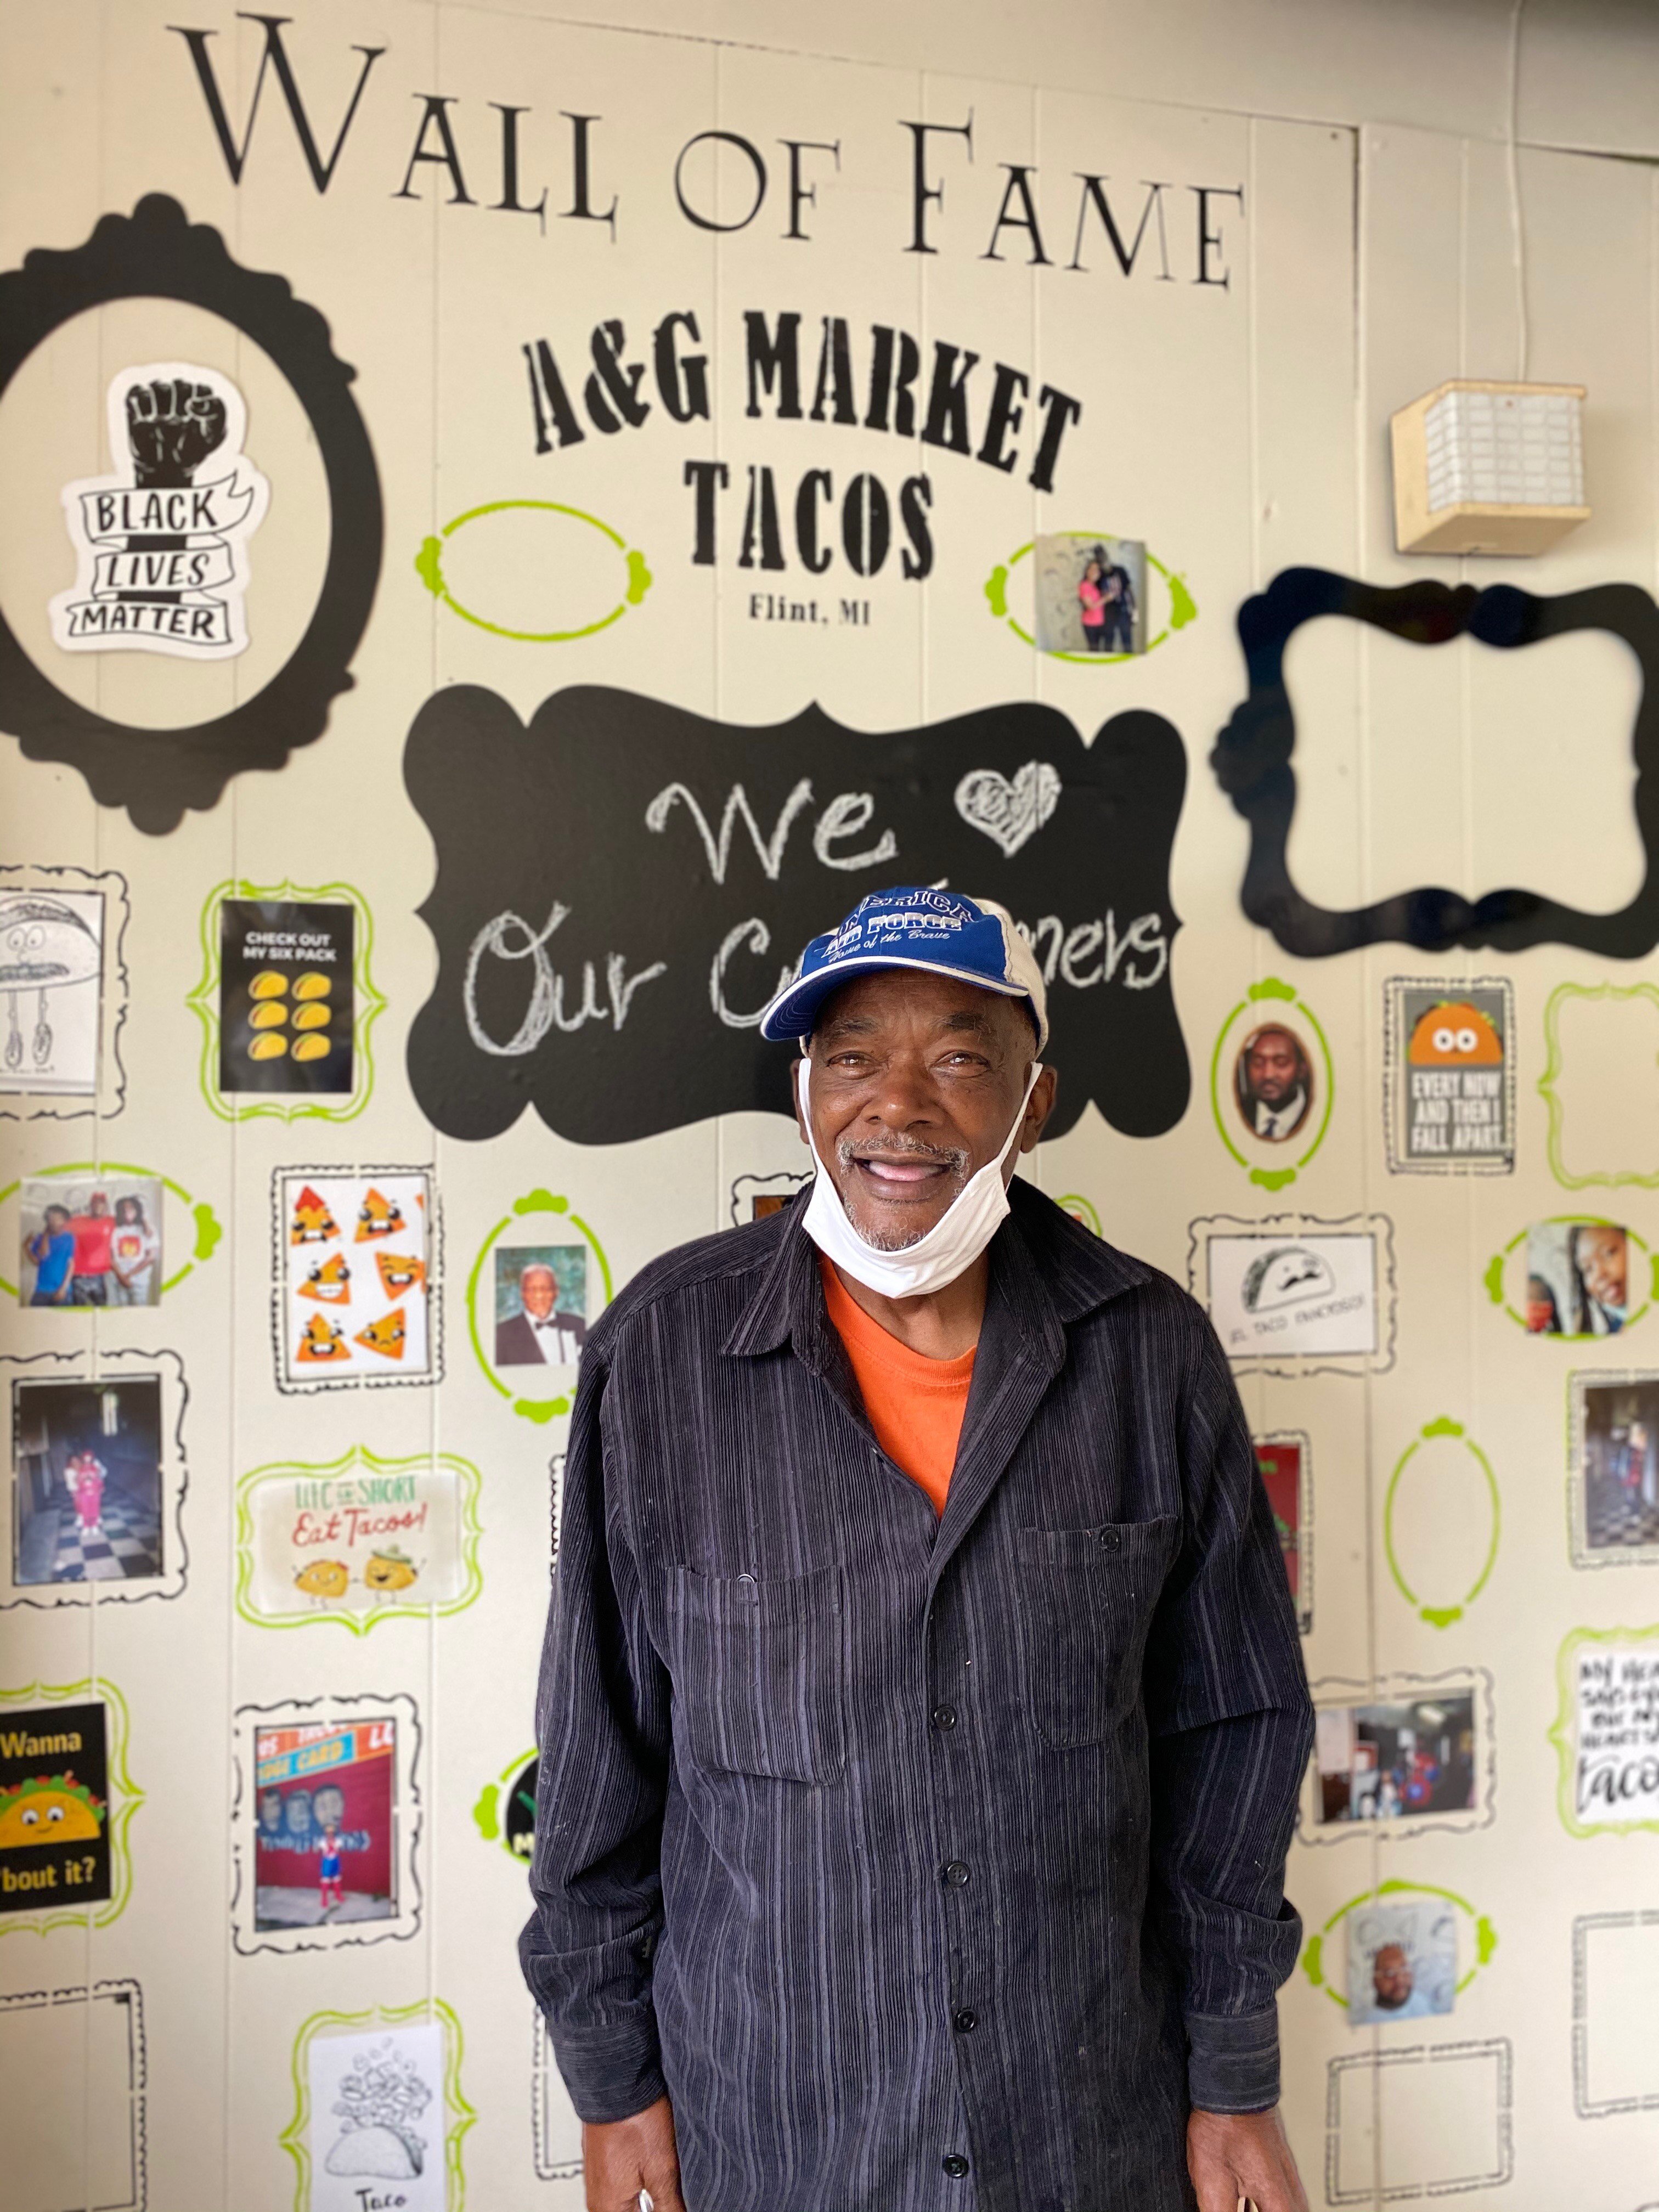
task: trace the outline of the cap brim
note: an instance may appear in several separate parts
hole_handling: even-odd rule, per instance
[[[887,954],[854,956],[789,986],[766,1009],[759,1026],[762,1037],[768,1042],[781,1042],[810,1035],[818,1010],[826,998],[858,972],[906,969],[945,976],[992,994],[1022,1000],[1037,1014],[1028,991],[1020,984],[993,981],[980,973],[942,963]]]

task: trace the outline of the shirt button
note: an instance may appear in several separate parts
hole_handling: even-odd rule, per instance
[[[969,2160],[960,2154],[951,2154],[945,2156],[942,2161],[943,2170],[947,2176],[953,2179],[962,2179],[969,2172]]]
[[[952,2014],[952,2025],[957,2032],[965,2033],[972,2032],[978,2025],[976,2014],[971,2008],[961,2008]]]
[[[942,1878],[946,1887],[959,1887],[966,1885],[970,1879],[969,1869],[966,1863],[957,1861],[952,1861],[946,1863],[942,1870]]]
[[[1097,1535],[1097,1541],[1103,1548],[1115,1551],[1121,1548],[1121,1532],[1115,1528],[1108,1527],[1101,1529]]]
[[[931,1716],[933,1725],[939,1729],[947,1731],[956,1726],[958,1717],[954,1708],[947,1705],[942,1705],[934,1708]]]

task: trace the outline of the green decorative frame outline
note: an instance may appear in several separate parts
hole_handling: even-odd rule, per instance
[[[614,1294],[611,1273],[608,1259],[594,1231],[580,1216],[571,1211],[568,1199],[538,1187],[513,1202],[511,1212],[494,1224],[479,1251],[468,1279],[466,1296],[468,1331],[476,1358],[491,1387],[511,1403],[513,1413],[541,1425],[570,1411],[572,1401],[563,1395],[540,1400],[519,1397],[499,1377],[486,1357],[479,1333],[477,1310],[477,1292],[489,1255],[501,1234],[517,1220],[538,1213],[550,1213],[565,1218],[579,1231],[599,1263],[607,1306]]]
[[[1560,1152],[1565,1109],[1553,1087],[1563,1069],[1559,1024],[1560,1006],[1569,998],[1593,1000],[1648,998],[1659,1009],[1659,986],[1649,982],[1621,987],[1607,983],[1590,987],[1563,982],[1552,991],[1546,1005],[1544,1020],[1547,1061],[1536,1085],[1548,1109],[1547,1153],[1552,1175],[1564,1188],[1577,1189],[1596,1186],[1613,1188],[1632,1185],[1646,1188],[1659,1188],[1659,1166],[1648,1174],[1596,1171],[1577,1176],[1568,1174]]]
[[[1103,1238],[1103,1233],[1098,1212],[1092,1201],[1080,1194],[1071,1193],[1059,1198],[1054,1201],[1065,1211],[1076,1207],[1082,1208],[1087,1218],[1080,1224],[1090,1229],[1096,1237]]]
[[[1103,666],[1141,659],[1196,618],[1199,611],[1185,583],[1184,573],[1171,571],[1146,547],[1146,560],[1164,578],[1170,592],[1170,611],[1168,625],[1139,653],[1081,653],[1062,651],[1045,653],[1045,658],[1091,666]],[[1006,590],[1010,573],[1035,547],[1035,537],[993,568],[981,589],[992,615],[1034,650],[1042,651],[1033,636],[1008,612]],[[1086,540],[1102,540],[1119,535],[1109,531],[1091,530],[1048,532],[1043,534]]]
[[[112,1893],[110,1898],[76,1907],[0,1916],[0,1938],[11,1932],[32,1931],[42,1936],[62,1926],[106,1927],[118,1918],[130,1900],[133,1878],[126,1846],[126,1827],[147,1796],[133,1784],[126,1763],[131,1717],[124,1695],[112,1681],[89,1678],[67,1685],[52,1686],[37,1681],[25,1690],[0,1690],[0,1710],[43,1700],[100,1702],[113,1720],[106,1728],[106,1771],[111,1800],[106,1808],[106,1832],[110,1852]]]
[[[1396,1462],[1386,1492],[1382,1523],[1386,1557],[1391,1577],[1402,1595],[1426,1624],[1442,1630],[1462,1618],[1486,1585],[1496,1562],[1501,1537],[1501,1496],[1495,1474],[1486,1455],[1467,1433],[1462,1425],[1443,1416],[1425,1425]],[[1478,1576],[1461,1601],[1449,1607],[1425,1606],[1407,1582],[1394,1547],[1393,1515],[1396,1491],[1410,1461],[1425,1443],[1442,1437],[1459,1439],[1480,1468],[1487,1484],[1492,1509],[1492,1537],[1486,1559]]]
[[[366,1109],[374,1085],[374,1063],[370,1036],[372,1024],[388,1003],[372,983],[368,965],[374,935],[372,914],[367,899],[351,885],[337,883],[317,888],[297,886],[286,878],[281,884],[263,886],[232,878],[214,887],[203,907],[199,924],[203,963],[203,978],[185,1001],[201,1018],[204,1033],[198,1082],[207,1107],[220,1120],[231,1122],[263,1117],[289,1122],[306,1117],[342,1122],[355,1119]],[[228,1104],[216,1081],[220,1042],[221,949],[216,924],[219,905],[229,899],[349,903],[356,918],[354,944],[353,1090],[339,1105],[315,1103],[334,1094],[306,1094],[286,1104],[276,1095],[246,1093],[249,1103]]]
[[[1504,1279],[1509,1258],[1527,1238],[1532,1226],[1577,1224],[1618,1228],[1649,1256],[1650,1278],[1649,1295],[1626,1318],[1620,1335],[1626,1334],[1649,1310],[1656,1297],[1659,1297],[1659,1255],[1653,1252],[1644,1239],[1627,1224],[1584,1212],[1544,1217],[1520,1231],[1488,1262],[1481,1279],[1491,1304],[1499,1306],[1528,1336],[1524,1316],[1515,1310],[1505,1295]],[[1582,1332],[1553,1339],[1558,1343],[1602,1342],[1610,1340]]]
[[[190,1192],[176,1181],[146,1165],[106,1161],[70,1163],[33,1171],[27,1180],[33,1181],[77,1175],[116,1176],[160,1182],[191,1210],[196,1226],[196,1239],[190,1261],[161,1283],[161,1296],[172,1290],[191,1273],[197,1262],[210,1260],[224,1234],[210,1204],[194,1200]],[[0,1274],[0,1294],[17,1299],[21,1295],[18,1285]],[[17,1178],[0,1188],[0,1205],[18,1191],[25,1178]]]
[[[484,1843],[497,1843],[519,1866],[526,1863],[511,1851],[507,1839],[505,1821],[500,1817],[503,1790],[509,1788],[526,1766],[539,1758],[538,1747],[533,1745],[504,1765],[495,1780],[484,1786],[471,1809],[471,1817]]]
[[[494,635],[517,641],[541,643],[571,641],[604,631],[642,601],[655,580],[642,553],[629,548],[623,538],[599,519],[574,507],[544,500],[512,499],[485,503],[465,511],[441,528],[440,535],[424,538],[413,565],[424,586],[464,620]],[[531,633],[495,624],[462,605],[449,589],[441,571],[442,543],[465,525],[505,510],[542,510],[568,516],[598,530],[625,556],[628,580],[623,598],[602,618],[578,629]]]
[[[1316,1016],[1291,986],[1271,975],[1249,987],[1246,996],[1230,1011],[1218,1034],[1210,1066],[1209,1093],[1212,1118],[1225,1148],[1237,1164],[1248,1170],[1250,1182],[1273,1194],[1287,1187],[1319,1150],[1327,1133],[1334,1103],[1335,1088],[1334,1066],[1328,1040]],[[1254,1166],[1230,1137],[1222,1111],[1219,1093],[1219,1066],[1227,1036],[1239,1017],[1267,1002],[1283,1002],[1300,1013],[1314,1030],[1324,1064],[1324,1111],[1311,1142],[1291,1167],[1272,1170]]]
[[[446,1618],[465,1609],[477,1599],[483,1584],[477,1552],[483,1531],[477,1512],[483,1477],[472,1462],[449,1453],[422,1454],[386,1459],[357,1444],[327,1464],[287,1461],[266,1463],[240,1476],[235,1488],[237,1571],[234,1602],[238,1615],[251,1625],[267,1629],[295,1629],[336,1622],[362,1637],[387,1620]],[[343,1476],[356,1465],[386,1473],[442,1468],[454,1471],[459,1481],[459,1522],[465,1580],[461,1595],[441,1604],[430,1601],[419,1606],[388,1604],[364,1613],[305,1611],[290,1616],[265,1614],[246,1601],[254,1572],[252,1495],[260,1482],[286,1478],[330,1480]]]
[[[1659,1641],[1659,1624],[1644,1628],[1575,1629],[1569,1632],[1559,1650],[1557,1660],[1558,1715],[1547,1731],[1547,1739],[1556,1750],[1559,1762],[1558,1810],[1566,1832],[1580,1839],[1642,1832],[1659,1832],[1659,1820],[1584,1824],[1577,1814],[1575,1786],[1577,1752],[1575,1728],[1575,1689],[1572,1664],[1580,1648],[1589,1644],[1640,1644]]]
[[[311,2117],[307,2060],[310,2045],[320,2034],[424,2024],[435,2016],[444,2033],[443,2093],[446,2118],[453,2116],[444,2134],[447,2212],[461,2212],[465,2202],[465,2184],[461,2149],[462,2138],[478,2117],[462,2093],[459,2080],[465,2039],[459,2015],[446,2002],[434,1996],[402,2008],[372,2006],[356,2014],[325,2010],[308,2015],[297,2032],[290,2062],[295,2100],[295,2114],[277,2141],[294,2157],[297,2167],[295,2212],[309,2212],[312,2159],[307,2139]]]
[[[1441,1898],[1455,1905],[1474,1921],[1475,1962],[1455,1985],[1455,1993],[1460,1996],[1490,1960],[1500,1938],[1490,1920],[1459,1893],[1438,1886],[1392,1878],[1352,1897],[1335,1910],[1318,1932],[1307,1938],[1299,1964],[1310,1983],[1346,2011],[1350,2001],[1325,1979],[1322,1954],[1325,1939],[1347,1915],[1359,1906],[1376,1901],[1386,1896],[1409,1893]]]

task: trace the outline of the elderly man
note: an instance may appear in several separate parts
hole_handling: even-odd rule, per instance
[[[554,1602],[541,1676],[535,1906],[520,1954],[583,2129],[589,2211],[763,2212],[1304,2212],[1279,2115],[1275,1992],[1296,1959],[1299,1927],[1281,1880],[1312,1723],[1289,1590],[1248,1431],[1223,1354],[1200,1310],[1164,1275],[1097,1239],[1012,1170],[1037,1142],[1054,1098],[1042,974],[1003,909],[945,890],[876,894],[809,950],[762,1024],[769,1039],[799,1038],[797,1106],[817,1178],[782,1214],[672,1252],[640,1274],[593,1328],[572,1421]]]
[[[559,1365],[574,1364],[580,1356],[587,1333],[584,1317],[558,1310],[559,1286],[554,1269],[544,1262],[527,1264],[520,1275],[519,1290],[521,1310],[496,1324],[495,1364],[499,1366],[545,1364]]]

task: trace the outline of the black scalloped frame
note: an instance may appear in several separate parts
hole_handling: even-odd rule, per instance
[[[1376,586],[1316,568],[1285,569],[1239,608],[1237,628],[1248,672],[1249,692],[1220,733],[1210,761],[1219,784],[1251,830],[1250,851],[1240,896],[1244,913],[1293,956],[1316,959],[1391,940],[1432,951],[1486,946],[1512,951],[1546,943],[1563,943],[1610,958],[1639,958],[1659,941],[1659,878],[1654,861],[1659,838],[1659,605],[1636,584],[1610,583],[1556,597],[1540,597],[1505,584],[1482,589],[1425,580],[1395,588]],[[1363,908],[1340,911],[1316,906],[1300,893],[1288,872],[1287,843],[1296,805],[1296,720],[1282,669],[1285,647],[1303,623],[1328,615],[1364,623],[1411,643],[1431,647],[1465,634],[1500,650],[1516,649],[1573,632],[1600,629],[1625,641],[1639,662],[1644,685],[1631,736],[1637,775],[1632,801],[1646,864],[1643,884],[1629,904],[1615,915],[1590,914],[1519,888],[1494,890],[1473,902],[1443,887],[1421,887]]]
[[[214,228],[191,224],[177,200],[155,193],[140,199],[131,216],[105,215],[82,246],[64,251],[37,248],[0,279],[0,399],[33,349],[74,315],[121,299],[153,296],[187,302],[222,318],[263,348],[289,383],[313,430],[325,471],[330,504],[330,550],[321,589],[307,629],[283,667],[255,696],[213,720],[167,730],[126,725],[107,719],[69,697],[29,659],[0,612],[0,727],[18,738],[26,757],[70,765],[83,775],[100,805],[125,807],[137,829],[158,836],[175,829],[185,811],[212,809],[232,776],[246,769],[280,770],[293,750],[313,741],[325,730],[333,699],[354,684],[348,666],[366,628],[378,583],[385,532],[380,484],[368,429],[349,389],[356,372],[333,354],[328,323],[319,310],[295,298],[286,278],[238,264]]]

